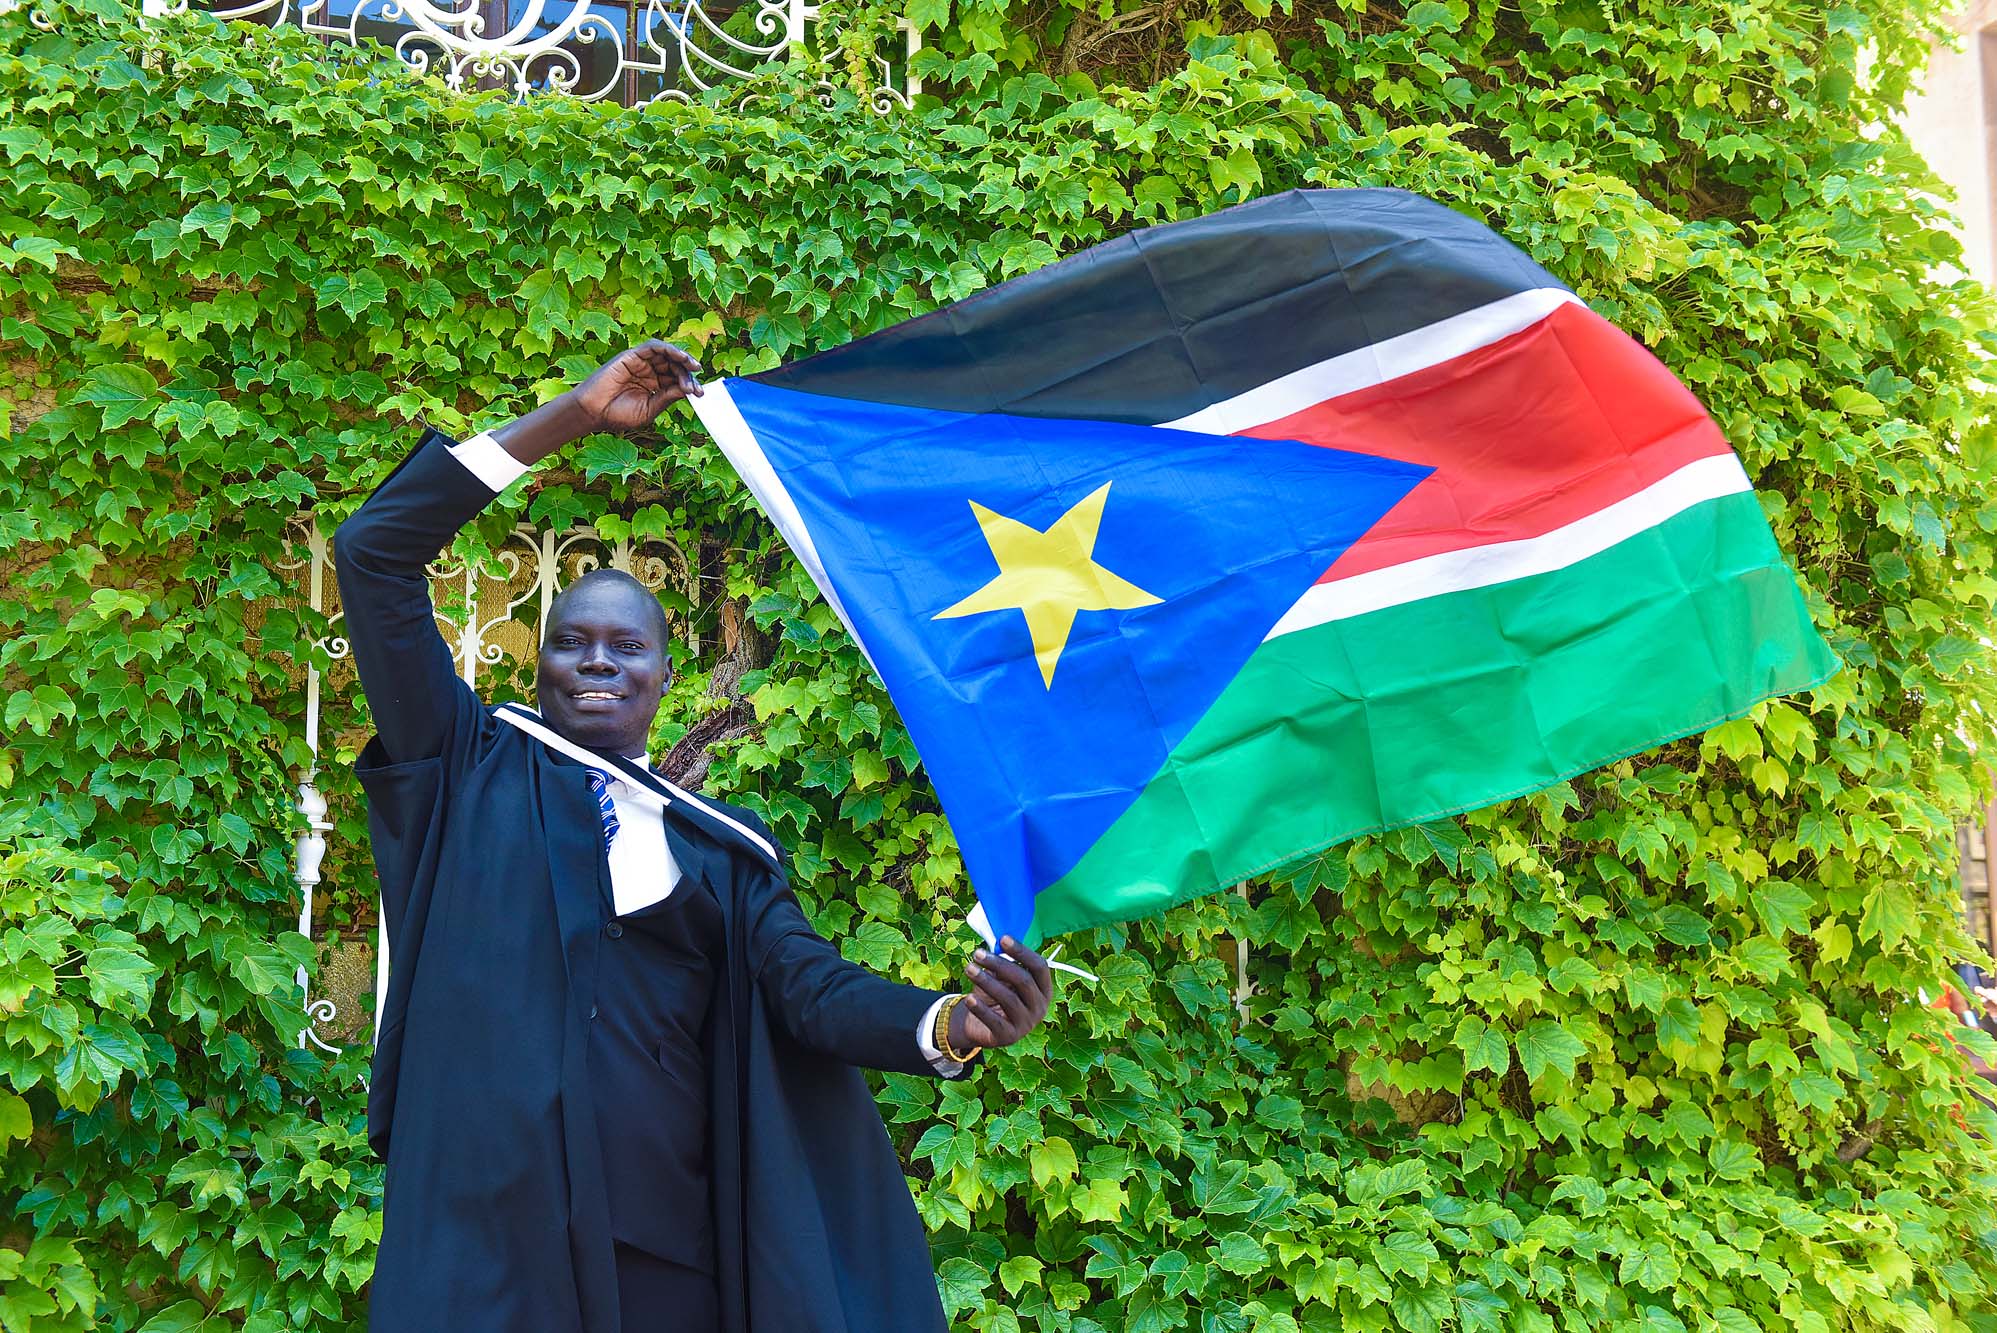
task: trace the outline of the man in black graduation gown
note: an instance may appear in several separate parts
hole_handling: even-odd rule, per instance
[[[955,1077],[979,1050],[1013,1042],[1044,1019],[1051,989],[1046,961],[1013,940],[974,955],[966,996],[894,984],[847,962],[811,928],[790,890],[773,835],[753,814],[676,789],[646,768],[642,752],[667,681],[665,622],[655,599],[627,576],[593,575],[564,590],[545,624],[536,685],[540,711],[486,708],[462,681],[434,622],[424,566],[523,468],[586,433],[640,428],[697,387],[692,357],[656,340],[619,355],[560,398],[498,430],[457,445],[432,431],[336,535],[335,557],[349,637],[378,730],[360,759],[392,963],[370,1090],[369,1139],[388,1164],[383,1232],[369,1300],[372,1333],[941,1333],[945,1326],[921,1222],[858,1066]]]

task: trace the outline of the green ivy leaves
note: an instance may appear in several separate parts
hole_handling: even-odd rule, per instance
[[[160,388],[152,374],[142,367],[122,362],[92,367],[75,396],[75,401],[97,405],[101,410],[100,425],[107,430],[114,430],[150,413],[152,400]]]
[[[1497,226],[1680,372],[1728,430],[1849,671],[1816,692],[1531,797],[1332,851],[1163,918],[1066,942],[1103,984],[1060,983],[1056,1021],[962,1086],[888,1077],[879,1085],[959,1328],[1077,1333],[1639,1328],[1972,1326],[1997,1289],[1989,1135],[1945,1018],[1919,1006],[1961,957],[1950,823],[1986,790],[1993,566],[1985,296],[1932,275],[1952,254],[1890,115],[1936,16],[1930,5],[1845,5],[1814,17],[1709,4],[1359,7],[915,4],[928,96],[911,113],[872,117],[807,67],[766,77],[755,101],[631,111],[457,96],[279,31],[158,18],[141,37],[107,1],[0,15],[0,398],[0,788],[1,1147],[20,1240],[0,1242],[0,1324],[45,1330],[357,1329],[379,1229],[379,1171],[362,1142],[360,1062],[299,1049],[297,908],[289,870],[306,645],[331,627],[287,598],[299,506],[331,525],[402,456],[417,418],[463,434],[536,402],[633,337],[674,337],[721,374],[761,369],[955,300],[1120,231],[1296,184],[1417,189]],[[591,440],[499,504],[470,545],[491,549],[518,520],[672,545],[701,576],[673,607],[693,633],[662,740],[736,717],[707,783],[761,809],[786,841],[814,918],[856,960],[922,985],[951,985],[968,937],[961,861],[910,743],[859,655],[697,427],[675,414],[654,441]],[[349,772],[367,717],[323,652],[328,694],[317,780],[333,803],[319,922],[363,940],[374,922],[363,818]]]
[[[373,307],[383,304],[388,298],[387,284],[379,274],[369,268],[349,274],[332,274],[322,280],[314,291],[320,305],[337,307],[351,319]]]
[[[1586,1052],[1585,1044],[1555,1020],[1541,1019],[1529,1025],[1517,1034],[1515,1041],[1520,1067],[1528,1079],[1537,1082],[1550,1071],[1556,1071],[1565,1078],[1574,1076],[1578,1059]]]

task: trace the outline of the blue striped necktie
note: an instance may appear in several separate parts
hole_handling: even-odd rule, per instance
[[[599,806],[606,847],[613,845],[620,828],[620,824],[605,774],[599,770],[590,767],[587,771],[590,784]]]

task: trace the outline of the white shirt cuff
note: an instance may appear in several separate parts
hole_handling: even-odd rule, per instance
[[[529,466],[514,458],[488,433],[481,433],[450,447],[448,452],[483,484],[497,494],[529,470]]]
[[[945,995],[939,997],[930,1007],[919,1024],[917,1033],[920,1052],[938,1074],[947,1078],[958,1077],[966,1066],[943,1055],[934,1044],[933,1033],[938,1012],[950,996]]]

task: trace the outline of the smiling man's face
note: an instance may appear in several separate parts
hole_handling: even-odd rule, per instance
[[[601,579],[580,581],[557,598],[538,656],[537,691],[541,714],[558,733],[588,748],[624,757],[642,753],[667,680],[663,616],[655,599],[633,580]]]

